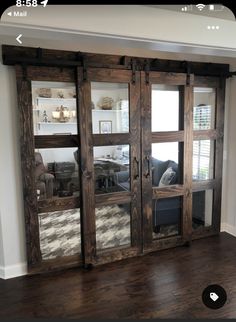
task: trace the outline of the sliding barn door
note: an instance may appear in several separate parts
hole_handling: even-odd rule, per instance
[[[192,127],[193,117],[192,119],[193,76],[179,73],[149,72],[150,73],[141,72],[141,93],[142,119],[141,123],[142,133],[142,183],[143,233],[144,253],[154,249],[165,248],[183,244],[191,239],[191,234],[192,230],[191,225],[192,199],[191,189],[192,183]]]
[[[83,194],[82,236],[84,249],[84,264],[98,264],[136,255],[141,251],[141,195],[140,154],[140,74],[125,70],[98,68],[89,68],[85,70],[78,68],[79,114],[79,124],[81,136],[80,148],[81,175]]]
[[[59,268],[82,265],[80,232],[81,228],[80,213],[81,208],[80,201],[81,196],[79,170],[76,153],[80,148],[78,139],[79,135],[77,123],[76,82],[74,70],[70,68],[61,69],[56,67],[30,66],[26,67],[16,66],[20,131],[21,156],[26,232],[28,266],[30,273],[48,270],[52,268]]]
[[[193,148],[192,152],[193,158],[193,193],[192,216],[193,239],[219,233],[220,229],[221,205],[222,176],[223,158],[223,144],[224,122],[225,78],[196,76],[194,80],[193,97]]]

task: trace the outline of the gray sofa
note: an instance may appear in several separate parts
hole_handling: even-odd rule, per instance
[[[180,197],[169,198],[156,200],[152,200],[153,206],[152,204],[153,212],[153,229],[157,234],[160,230],[160,226],[165,225],[178,224],[178,230],[180,229],[181,219],[181,213],[182,203]],[[160,186],[160,183],[162,183],[162,186],[178,184],[179,183],[179,173],[178,164],[171,160],[163,161],[156,159],[152,157],[152,186]],[[170,167],[173,171],[171,177],[165,176],[166,172]]]
[[[153,212],[153,228],[155,232],[159,231],[161,225],[176,224],[180,225],[181,213],[182,204],[181,203],[181,198],[177,197],[172,198],[156,200],[153,200],[153,206],[152,204]],[[171,160],[163,161],[156,159],[152,157],[152,186],[159,186],[161,178],[163,180],[163,175],[168,168],[172,168],[173,172],[171,178],[167,178],[167,184],[171,184],[171,185],[179,183],[179,173],[178,164]],[[125,190],[129,190],[130,186],[129,175],[129,171],[122,171],[117,174],[117,183]]]
[[[172,198],[166,198],[152,201],[153,219],[153,229],[157,234],[160,230],[160,226],[165,225],[178,225],[178,231],[181,227],[182,197],[174,197]],[[163,161],[156,159],[152,157],[152,186],[160,186],[160,182],[162,181],[162,186],[168,185],[181,184],[181,180],[180,175],[179,168],[177,163],[171,160]],[[204,225],[205,199],[205,191],[200,191],[195,193],[194,192],[193,205],[193,222],[197,225]],[[129,171],[122,171],[117,173],[117,183],[125,190],[130,190]],[[172,169],[172,177],[166,179],[166,185],[163,181],[164,175],[169,167]]]

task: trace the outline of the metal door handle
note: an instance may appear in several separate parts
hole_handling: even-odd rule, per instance
[[[147,178],[150,177],[150,157],[148,156],[146,156],[145,159],[147,162],[147,172],[143,175]]]
[[[136,172],[134,176],[134,179],[138,179],[139,177],[139,162],[137,158],[135,156],[134,158],[134,162],[136,165]]]

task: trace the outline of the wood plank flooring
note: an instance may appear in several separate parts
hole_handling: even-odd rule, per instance
[[[191,247],[183,247],[157,252],[141,257],[126,260],[97,267],[89,271],[78,269],[72,269],[65,271],[43,275],[22,277],[4,281],[0,279],[0,318],[55,318],[59,317],[68,318],[236,318],[236,238],[225,233],[221,233],[220,235],[199,240],[193,242]],[[228,299],[224,307],[218,310],[211,310],[204,306],[201,299],[202,290],[210,284],[219,284],[224,287],[228,295]]]

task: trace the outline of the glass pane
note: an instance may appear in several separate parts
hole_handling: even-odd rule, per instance
[[[71,83],[55,82],[46,82],[32,81],[32,101],[33,115],[34,135],[42,135],[65,134],[77,134],[76,100],[76,91],[75,84]]]
[[[128,84],[118,83],[96,82],[91,82],[91,94],[92,122],[92,126],[93,134],[123,133],[129,132],[129,95]]]
[[[61,198],[71,196],[78,196],[80,188],[79,187],[79,176],[77,159],[77,149],[73,148],[58,148],[56,149],[39,149],[35,150],[35,178],[36,182],[37,196],[38,200],[49,199]]]
[[[69,256],[81,253],[80,223],[80,209],[73,209],[69,210],[49,212],[46,212],[38,214],[39,220],[40,250],[41,248],[42,259],[45,260],[52,259],[60,257]]]
[[[179,126],[179,121],[180,95],[178,86],[157,85],[153,84],[152,87],[152,132],[165,131],[177,131],[182,129],[180,125]]]
[[[121,205],[115,204],[113,205],[96,208],[95,212],[96,218],[96,244],[97,250],[101,250],[111,248],[127,245],[130,246],[131,242],[130,209],[130,204],[123,204]]]
[[[193,200],[192,221],[192,226],[194,230],[195,230],[202,227],[208,227],[212,225],[212,217],[213,197],[213,190],[205,190],[207,191],[203,191],[195,192],[193,194]]]
[[[193,129],[196,130],[203,130],[214,129],[215,127],[215,112],[216,96],[215,89],[213,88],[199,87],[195,87],[194,90],[194,99],[193,120]]]
[[[153,222],[153,239],[168,237],[180,234],[181,228],[182,205],[182,197],[174,197],[172,198],[168,198],[156,200],[152,200]]]
[[[156,143],[152,144],[152,185],[160,187],[170,185],[177,184],[182,182],[182,163],[179,162],[181,156],[183,152],[182,145],[182,143],[174,142],[168,143]]]
[[[214,141],[212,140],[195,140],[197,141],[193,141],[193,180],[197,181],[198,180],[206,180],[213,179],[214,175]]]
[[[73,148],[57,148],[53,149],[39,149],[35,150],[35,176],[38,202],[47,200],[52,202],[57,199],[62,199],[68,197],[79,196],[80,187],[79,186],[79,182],[77,158],[77,149]],[[42,259],[45,260],[78,254],[81,252],[80,229],[80,209],[76,209],[53,211],[46,211],[38,213],[39,223],[40,247],[42,255]]]
[[[129,166],[130,162],[130,158],[129,145],[119,145],[115,146],[106,146],[94,147],[94,161],[95,183],[95,194],[106,193],[125,191],[130,190],[130,168]]]

